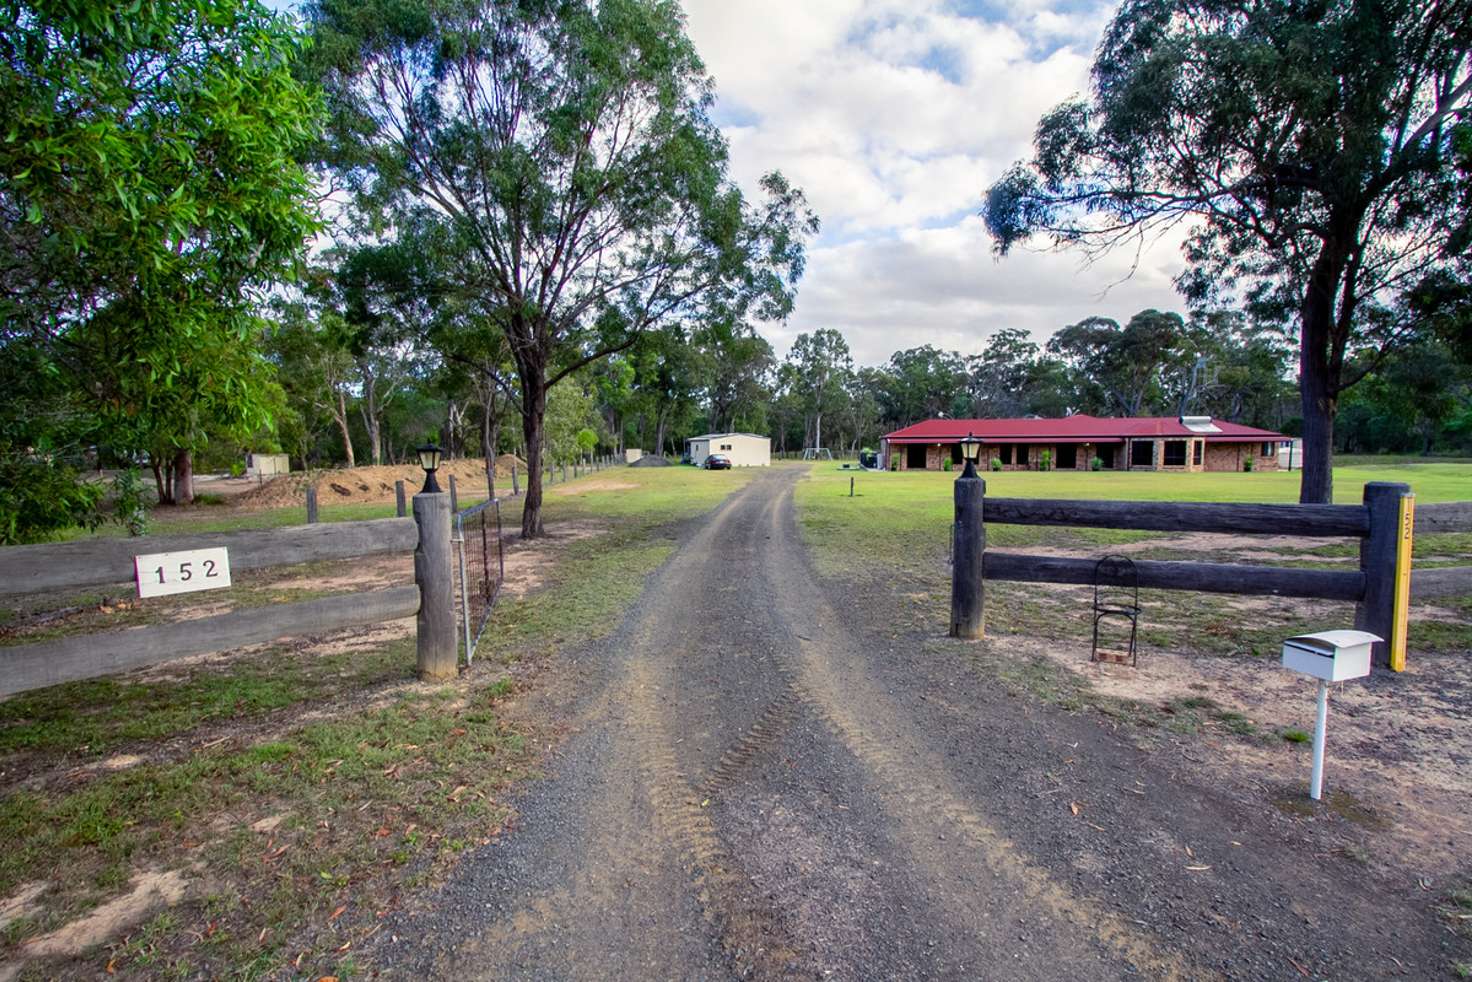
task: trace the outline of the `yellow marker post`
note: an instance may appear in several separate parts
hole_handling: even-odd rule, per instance
[[[1389,666],[1392,671],[1404,671],[1406,663],[1411,573],[1413,548],[1414,506],[1414,494],[1405,494],[1400,499],[1395,578],[1395,590],[1389,658]]]

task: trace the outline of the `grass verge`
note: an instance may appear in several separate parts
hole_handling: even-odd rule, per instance
[[[527,732],[508,721],[498,707],[511,688],[503,667],[513,660],[605,636],[675,546],[678,523],[714,507],[754,475],[672,468],[620,471],[618,481],[571,483],[547,501],[548,526],[584,522],[589,534],[537,548],[537,588],[499,604],[475,669],[446,687],[412,684],[413,639],[404,637],[315,655],[309,642],[192,666],[166,676],[98,679],[40,691],[0,704],[0,768],[8,785],[0,802],[0,827],[13,846],[0,860],[0,896],[41,881],[46,892],[4,928],[0,951],[12,958],[27,956],[26,944],[119,899],[143,872],[182,872],[189,884],[187,898],[101,948],[33,960],[24,971],[39,978],[121,971],[160,977],[348,977],[358,972],[357,951],[401,897],[438,876],[461,852],[492,839],[514,817],[504,801],[511,786],[537,772]],[[134,759],[111,771],[103,761],[122,750]],[[65,780],[25,779],[46,771]]]

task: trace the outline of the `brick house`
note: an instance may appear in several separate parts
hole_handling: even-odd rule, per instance
[[[1280,444],[1290,439],[1283,434],[1199,416],[1110,418],[1076,414],[1061,418],[981,419],[930,419],[887,434],[881,441],[881,456],[886,469],[894,462],[898,470],[941,470],[946,459],[959,466],[962,460],[960,443],[969,433],[982,440],[979,469],[1037,470],[1046,453],[1051,470],[1090,470],[1096,457],[1102,470],[1209,471],[1278,470]]]

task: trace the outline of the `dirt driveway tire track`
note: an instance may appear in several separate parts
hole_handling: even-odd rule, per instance
[[[1374,900],[1345,871],[1307,873],[1300,843],[1285,841],[1271,823],[1231,811],[1095,722],[1007,697],[970,667],[963,647],[939,657],[883,631],[883,618],[818,585],[797,532],[791,492],[802,471],[782,469],[753,480],[687,535],[611,639],[568,657],[581,688],[579,722],[544,779],[526,790],[514,832],[471,856],[421,910],[395,917],[372,959],[386,974],[465,978],[957,978],[1022,979],[1201,978],[1384,977],[1387,943],[1410,971],[1444,966],[1444,944],[1424,917],[1388,930]],[[1039,799],[1039,782],[1067,773],[1060,797]],[[1067,809],[1071,797],[1088,802],[1086,820]]]

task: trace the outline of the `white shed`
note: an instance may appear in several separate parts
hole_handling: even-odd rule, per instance
[[[246,477],[261,478],[290,473],[289,454],[248,453],[246,454],[245,471]]]
[[[770,466],[770,438],[748,433],[725,433],[721,434],[707,434],[687,439],[686,446],[691,462],[697,466],[702,466],[706,458],[713,453],[724,454],[731,459],[733,466]]]

